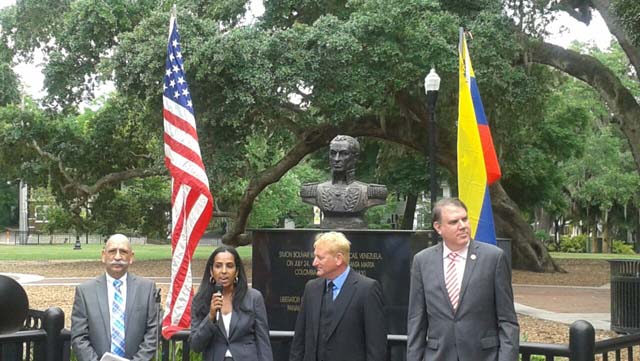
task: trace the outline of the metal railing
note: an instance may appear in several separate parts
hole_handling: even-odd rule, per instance
[[[0,359],[4,361],[20,361],[24,360],[43,361],[54,361],[69,360],[70,350],[69,336],[68,332],[63,332],[64,324],[64,312],[59,308],[53,307],[44,311],[30,310],[22,330],[11,334],[0,335]]]
[[[43,311],[29,310],[29,316],[22,331],[11,334],[0,335],[0,361],[19,361],[23,360],[36,361],[69,361],[71,356],[70,337],[70,331],[64,328],[64,313],[60,308],[54,307]],[[640,333],[612,338],[607,340],[595,341],[595,331],[592,325],[586,321],[576,321],[569,327],[569,344],[553,344],[524,342],[520,343],[520,353],[522,361],[530,361],[536,356],[552,361],[556,357],[563,357],[573,361],[593,361],[596,355],[600,355],[605,361],[610,359],[611,353],[615,361],[634,360],[634,355],[640,354]],[[161,339],[158,359],[163,361],[190,360],[189,330],[178,331],[170,340]],[[281,342],[290,343],[294,335],[294,331],[270,331],[270,339],[274,342]],[[389,347],[405,346],[407,341],[407,335],[388,335]],[[389,359],[400,360],[405,358],[391,357],[399,352],[390,353]]]

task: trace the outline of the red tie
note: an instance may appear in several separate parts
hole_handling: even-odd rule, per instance
[[[459,289],[457,273],[456,265],[457,257],[459,256],[456,252],[452,252],[448,255],[449,263],[447,267],[447,271],[445,276],[445,280],[446,286],[450,300],[454,310],[457,310],[459,298],[460,289]]]

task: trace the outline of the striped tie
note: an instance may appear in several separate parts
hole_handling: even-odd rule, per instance
[[[460,291],[459,287],[458,280],[456,265],[456,260],[459,255],[455,252],[451,252],[448,256],[449,260],[449,265],[448,263],[445,279],[446,286],[450,300],[454,310],[456,310],[458,306],[459,296]]]
[[[113,283],[115,290],[113,300],[112,309],[111,336],[111,352],[119,356],[125,357],[125,313],[121,286],[123,282],[117,279]]]

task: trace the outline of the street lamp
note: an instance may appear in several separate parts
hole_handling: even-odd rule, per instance
[[[429,139],[428,137],[429,145],[428,149],[429,167],[430,191],[430,203],[432,215],[433,215],[433,209],[436,202],[437,190],[436,167],[437,135],[436,137],[437,128],[435,110],[440,84],[440,78],[433,67],[425,78],[426,105],[429,118],[428,125]]]

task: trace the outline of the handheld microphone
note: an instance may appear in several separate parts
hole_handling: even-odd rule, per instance
[[[222,295],[223,287],[223,286],[218,284],[214,284],[213,286],[214,290],[214,294],[218,294]],[[216,320],[220,320],[222,316],[221,315],[221,309],[217,309],[216,312]]]

